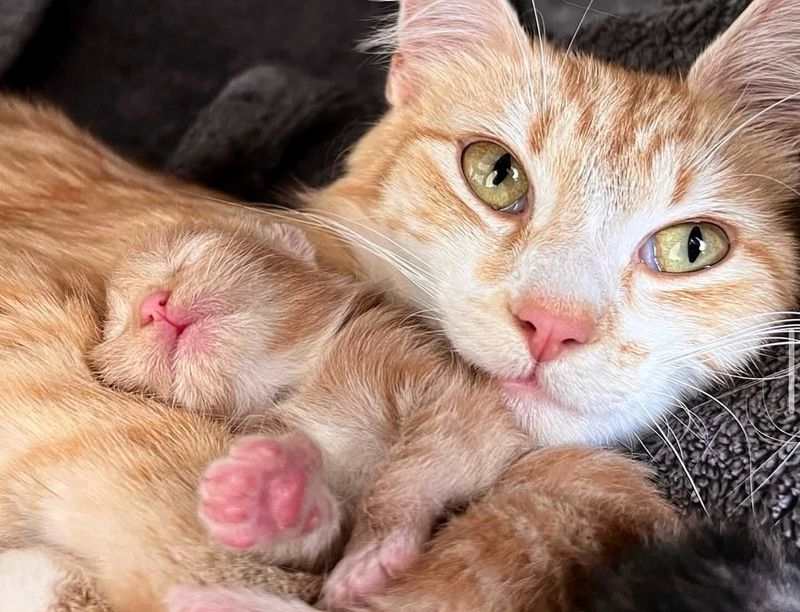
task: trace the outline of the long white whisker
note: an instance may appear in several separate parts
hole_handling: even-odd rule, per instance
[[[544,27],[544,18],[539,12],[536,6],[536,0],[531,0],[531,4],[533,9],[538,41],[540,50],[540,66],[541,76],[542,98],[542,110],[547,107],[548,94],[546,76],[544,38],[545,34]]]
[[[747,450],[749,469],[751,472],[753,465],[752,450],[748,434],[743,424],[737,415],[725,404],[717,398],[696,386],[689,383],[668,378],[669,381],[677,385],[681,385],[709,398],[714,403],[725,410],[734,420],[742,432]],[[753,483],[750,479],[751,491],[753,490]],[[755,516],[755,507],[753,507],[753,513]]]
[[[616,18],[620,18],[620,15],[600,10],[600,9],[591,8],[591,12],[600,15],[607,17]],[[568,0],[561,0],[562,3],[573,7],[583,9],[584,6],[575,2],[572,2]]]
[[[584,11],[580,20],[574,32],[567,49],[563,60],[562,61],[562,68],[567,56],[571,53],[573,45],[584,22],[588,14],[591,10],[595,0],[590,0]]]
[[[800,441],[798,441],[787,455],[775,468],[771,473],[767,475],[763,481],[755,488],[751,489],[751,493],[734,508],[735,510],[748,501],[754,502],[754,495],[764,486],[769,483],[771,478],[776,474],[782,470],[800,446]],[[752,474],[751,472],[750,477],[752,482]]]
[[[799,90],[771,104],[742,122],[739,126],[732,130],[708,151],[705,154],[700,161],[700,165],[705,164],[708,159],[743,130],[761,117],[781,104],[800,96],[800,90]]]
[[[259,213],[274,216],[282,216],[286,220],[303,223],[313,219],[317,224],[313,227],[331,232],[343,239],[350,238],[349,244],[361,247],[391,264],[408,277],[414,276],[408,280],[415,280],[418,287],[423,288],[418,282],[422,282],[427,285],[426,291],[431,297],[435,297],[435,287],[421,271],[409,262],[368,239],[352,229],[334,220],[310,211],[298,211],[282,206],[276,206],[268,208],[256,208],[236,202],[204,195],[206,199],[230,206],[242,208]],[[376,230],[369,228],[374,233],[391,242],[400,248],[410,253],[409,251]],[[415,258],[419,258],[412,254]]]
[[[738,174],[733,177],[748,177],[761,178],[772,181],[784,187],[799,197],[800,197],[800,191],[799,191],[783,181],[771,176],[754,173],[746,173],[744,174]]]
[[[796,344],[797,341],[793,334],[800,331],[800,327],[789,327],[782,329],[772,329],[766,330],[761,334],[752,333],[742,337],[730,339],[723,342],[716,342],[707,344],[682,354],[668,356],[667,359],[659,359],[659,364],[668,365],[685,361],[711,351],[718,351],[731,349],[737,347],[739,351],[748,350],[754,343],[757,350],[779,345],[774,342],[782,342],[788,345]],[[786,336],[777,332],[787,332]]]
[[[655,430],[651,427],[651,431],[656,431],[661,438],[674,455],[680,466],[687,478],[706,516],[710,516],[701,494],[700,491],[685,462],[681,456],[663,433],[657,423],[653,422],[653,426],[657,429]]]

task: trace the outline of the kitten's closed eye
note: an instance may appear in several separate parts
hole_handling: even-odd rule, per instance
[[[346,302],[351,291],[344,289],[338,293],[334,282],[327,294],[313,282],[324,274],[316,269],[313,247],[301,231],[279,224],[248,231],[197,230],[169,231],[145,237],[142,248],[132,248],[108,280],[108,309],[102,342],[92,351],[93,362],[103,382],[128,390],[153,394],[167,401],[222,417],[243,416],[263,411],[285,387],[292,385],[300,373],[308,345]],[[317,308],[334,313],[327,320]]]

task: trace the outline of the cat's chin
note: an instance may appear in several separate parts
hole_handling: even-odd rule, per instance
[[[561,401],[534,378],[506,379],[500,381],[506,403],[514,413],[518,426],[539,444],[546,445],[564,445],[568,444],[593,445],[606,445],[628,437],[637,426],[625,417],[625,411],[587,412]]]

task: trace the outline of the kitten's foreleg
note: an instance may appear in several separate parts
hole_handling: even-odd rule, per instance
[[[479,496],[489,488],[515,458],[528,449],[530,444],[514,427],[508,412],[494,393],[453,384],[441,392],[439,398],[422,409],[418,408],[409,413],[399,441],[367,490],[356,513],[354,529],[344,557],[333,571],[324,587],[324,600],[328,606],[340,607],[358,603],[366,594],[379,592],[388,580],[400,573],[413,562],[427,539],[435,519],[447,509]]]

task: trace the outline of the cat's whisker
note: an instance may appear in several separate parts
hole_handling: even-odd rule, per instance
[[[561,65],[563,69],[564,62],[571,52],[572,48],[581,28],[582,27],[587,16],[591,10],[595,0],[589,0],[589,3],[587,4],[579,22],[575,30],[568,46]]]
[[[798,432],[792,433],[781,428],[774,420],[768,407],[762,397],[763,409],[763,413],[766,417],[775,430],[787,437],[794,437]],[[794,410],[795,406],[793,404],[788,406],[789,409]]]
[[[531,0],[537,34],[537,40],[539,44],[540,66],[542,97],[542,109],[547,107],[548,95],[545,60],[545,54],[544,39],[546,34],[545,29],[544,17],[537,8],[536,4],[536,0]]]
[[[661,419],[668,433],[672,434],[678,453],[681,458],[685,460],[684,449],[680,439],[670,425],[668,417],[665,414]]]
[[[336,217],[348,224],[352,224],[373,234],[397,248],[423,265],[427,266],[427,262],[409,249],[373,227],[345,215],[328,211],[313,213],[306,211],[294,211],[295,214],[304,215],[315,215],[319,218]],[[286,208],[287,212],[293,210]]]
[[[321,228],[326,226],[335,231],[356,238],[356,243],[363,243],[368,244],[372,247],[381,249],[397,257],[392,251],[386,251],[385,248],[370,240],[362,234],[357,232],[348,226],[329,218],[336,215],[328,213],[322,214],[305,211],[296,211],[283,207],[277,207],[269,209],[268,213],[274,213],[279,214],[282,212],[287,215],[289,220],[297,221],[310,220],[316,221]],[[423,263],[425,262],[414,254],[380,232],[358,222],[353,221],[354,224],[359,225],[363,228],[368,230],[396,246]],[[414,268],[412,264],[405,259],[401,259],[404,264],[421,272],[419,268]],[[339,217],[346,219],[343,215]]]
[[[390,251],[370,241],[352,230],[343,226],[339,227],[329,227],[336,223],[330,220],[318,218],[311,214],[295,215],[283,215],[278,210],[268,214],[297,223],[306,225],[315,229],[327,231],[335,238],[351,246],[362,248],[390,264],[429,297],[435,300],[437,299],[436,287],[423,273],[405,260],[400,258]]]
[[[762,178],[766,180],[769,180],[784,187],[799,197],[800,197],[800,191],[794,188],[785,182],[773,177],[767,175],[752,173],[746,173],[742,174],[738,174],[732,176],[735,178],[742,177],[747,177]]]
[[[688,166],[694,166],[696,161],[699,156],[711,148],[713,143],[724,137],[728,125],[731,118],[741,106],[742,101],[747,89],[743,89],[740,93],[735,104],[731,106],[723,118],[713,126],[708,135],[703,141],[697,151],[688,161]]]
[[[704,166],[718,150],[724,146],[734,138],[742,131],[762,117],[762,116],[771,111],[780,105],[785,103],[800,96],[800,89],[776,101],[748,118],[742,122],[735,128],[730,131],[707,151],[699,161],[699,166]],[[692,166],[696,160],[692,158]]]
[[[779,445],[783,445],[786,441],[791,439],[798,435],[798,433],[791,433],[784,430],[776,424],[769,413],[765,402],[762,395],[761,400],[762,413],[766,416],[774,431],[780,433],[781,437],[767,432],[758,427],[758,424],[751,418],[749,423],[759,438],[767,444]]]
[[[434,323],[436,327],[433,329],[428,330],[428,333],[434,333],[446,337],[445,333],[441,328],[444,322],[442,318],[437,315],[437,310],[433,308],[425,308],[421,309],[417,309],[409,313],[401,322],[402,325],[413,319],[428,321]]]
[[[794,333],[800,333],[800,326],[793,325],[789,326],[776,326],[762,330],[750,330],[735,334],[727,338],[723,338],[682,353],[669,355],[665,358],[659,359],[659,363],[663,365],[672,365],[714,351],[728,350],[732,347],[742,347],[738,350],[746,350],[754,344],[760,345],[754,348],[761,349],[773,345],[765,344],[774,341],[782,341],[792,344],[798,341],[795,337]],[[784,331],[788,335],[783,335]]]
[[[652,425],[641,419],[639,419],[643,424],[661,438],[661,439],[673,454],[688,480],[705,514],[709,517],[709,513],[700,493],[700,491],[689,469],[681,455],[665,435],[655,420],[652,421]],[[644,414],[648,414],[646,408],[639,402]],[[637,415],[634,414],[628,410],[628,413],[638,419]]]
[[[650,451],[648,447],[645,444],[641,437],[634,431],[633,435],[639,443],[639,447],[642,448],[649,457],[653,465],[657,465],[657,461],[655,457]],[[629,450],[634,451],[631,447]]]
[[[742,336],[752,336],[765,329],[769,332],[775,331],[794,330],[800,330],[800,318],[785,318],[781,319],[775,319],[762,323],[738,329],[732,332],[717,338],[712,341],[697,347],[682,352],[669,354],[667,358],[678,358],[686,355],[709,350],[720,344],[724,344],[727,341],[738,338]]]
[[[425,290],[430,297],[436,298],[436,287],[430,280],[429,276],[416,266],[392,251],[368,239],[361,234],[345,226],[328,219],[307,215],[318,223],[318,227],[325,227],[325,222],[335,226],[334,232],[351,239],[350,244],[364,249],[391,264],[399,271],[421,289]],[[291,219],[297,220],[298,216]],[[305,221],[310,220],[306,217]]]
[[[692,429],[677,418],[677,415],[672,414],[684,428],[695,436],[698,440],[703,441],[708,439],[708,429],[704,421],[686,405],[684,401],[674,395],[661,391],[653,391],[654,394],[661,396],[667,399],[670,404],[683,410],[689,418],[690,422],[699,421],[706,435],[702,435]]]
[[[590,6],[590,12],[595,14],[613,18],[617,19],[620,18],[620,15],[600,10],[601,9],[591,8]],[[579,4],[576,2],[572,2],[568,0],[561,0],[562,3],[572,7],[581,9],[585,8],[584,5]]]
[[[674,384],[680,385],[708,398],[713,403],[725,410],[733,419],[739,428],[741,430],[747,451],[747,455],[749,464],[749,471],[752,471],[753,465],[752,449],[747,431],[744,425],[736,414],[724,403],[718,398],[698,387],[686,381],[679,381],[667,376],[667,379]],[[751,493],[753,490],[753,483],[751,478],[750,483]],[[755,514],[755,507],[753,511]]]
[[[755,494],[770,482],[772,478],[782,470],[794,455],[800,446],[800,441],[798,441],[783,460],[771,471],[757,487],[751,489],[751,493],[734,508],[734,511],[749,501],[754,502],[754,498]],[[770,459],[781,452],[791,440],[787,440],[787,444],[773,454]],[[750,476],[752,479],[752,474]]]
[[[772,381],[788,377],[793,372],[800,368],[800,364],[786,368],[765,376],[746,376],[733,373],[720,371],[712,369],[709,371],[720,376],[730,379],[739,380],[757,383]]]
[[[204,196],[209,200],[262,213],[297,223],[303,223],[316,229],[326,231],[349,245],[362,248],[390,264],[430,297],[436,299],[435,287],[421,271],[405,260],[342,224],[314,213],[294,211],[285,207],[277,207],[268,209],[256,208],[239,203],[209,196]]]
[[[741,330],[718,338],[710,342],[679,352],[673,352],[668,354],[664,357],[660,358],[660,363],[665,364],[669,364],[715,350],[723,349],[732,344],[750,341],[754,338],[759,337],[759,333],[766,334],[784,331],[784,329],[790,332],[795,328],[793,323],[791,326],[765,325]]]
[[[689,420],[688,424],[682,422],[676,413],[673,417],[690,433],[697,439],[700,441],[706,441],[708,438],[708,430],[705,423],[697,414],[692,411],[682,402],[676,402],[675,405],[685,412]],[[702,434],[694,430],[692,426],[695,422],[699,422],[704,431]]]

